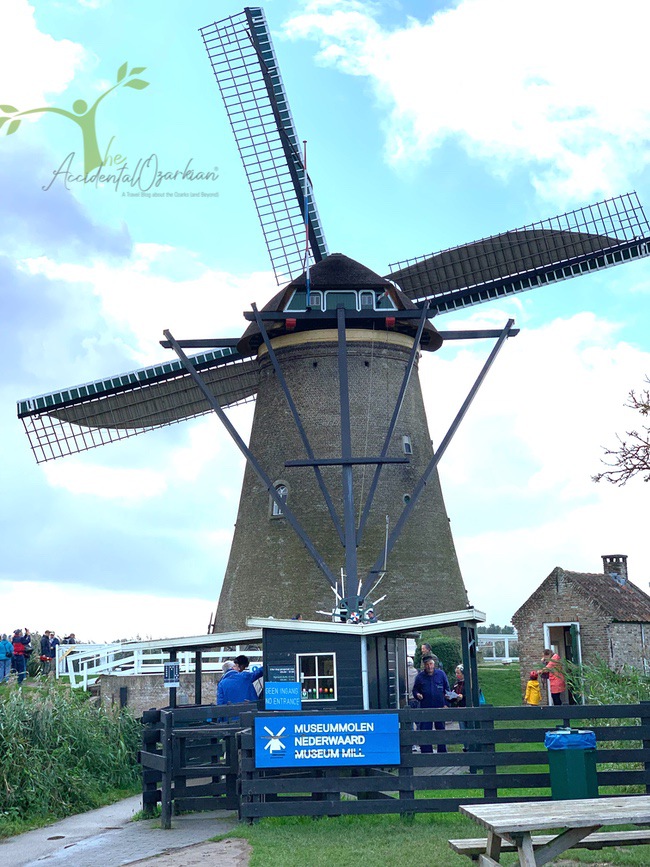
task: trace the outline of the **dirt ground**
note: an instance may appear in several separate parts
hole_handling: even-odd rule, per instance
[[[221,867],[248,867],[251,851],[250,845],[246,840],[238,839],[227,839],[217,842],[207,842],[167,852],[153,857],[131,862],[128,867],[208,867],[213,867],[217,864]]]

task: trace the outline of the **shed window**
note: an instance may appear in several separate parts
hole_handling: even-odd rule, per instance
[[[280,483],[275,486],[276,493],[285,504],[288,496],[288,487],[284,484]],[[278,504],[275,499],[271,499],[271,515],[274,517],[283,517],[284,513],[282,509]]]
[[[335,701],[337,697],[336,692],[336,673],[335,654],[297,654],[297,667],[299,679],[302,685],[302,701]]]

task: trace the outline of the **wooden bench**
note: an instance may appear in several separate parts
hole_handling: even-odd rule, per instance
[[[594,832],[575,844],[572,848],[581,848],[595,850],[611,846],[623,846],[650,845],[650,830],[630,830],[628,831],[604,832]],[[474,838],[472,839],[453,839],[448,841],[452,849],[458,854],[466,855],[476,862],[480,856],[486,852],[487,844],[487,838]],[[557,835],[533,835],[531,838],[534,849],[538,849],[554,840]],[[508,843],[504,841],[501,846],[501,852],[515,852],[518,848],[512,843]]]

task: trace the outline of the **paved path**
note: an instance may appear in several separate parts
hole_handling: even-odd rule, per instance
[[[17,867],[120,867],[140,860],[204,842],[214,836],[227,833],[238,825],[237,814],[225,811],[198,813],[173,817],[171,830],[165,831],[160,828],[160,818],[132,822],[131,817],[141,809],[141,796],[138,795],[109,806],[74,816],[48,826],[0,841],[0,863]]]

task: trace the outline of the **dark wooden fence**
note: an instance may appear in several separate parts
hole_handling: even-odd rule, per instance
[[[230,705],[226,711],[215,706],[193,706],[147,711],[142,718],[144,726],[142,749],[139,754],[139,761],[142,767],[143,794],[143,812],[151,814],[158,802],[161,806],[161,823],[163,828],[170,828],[172,812],[212,810],[239,810],[238,784],[239,772],[239,714],[241,710],[250,710],[250,702],[243,705]]]
[[[598,787],[633,786],[650,793],[650,703],[641,705],[600,707],[588,706],[497,708],[487,706],[454,710],[400,710],[400,767],[307,769],[298,771],[256,769],[254,765],[253,714],[242,715],[240,770],[240,818],[252,819],[269,816],[374,814],[455,811],[463,803],[541,800],[550,797],[550,778],[544,740],[545,732],[558,725],[587,726],[595,732],[598,744]],[[416,723],[440,720],[452,725],[444,731],[413,729]],[[447,744],[448,753],[414,753],[413,746]],[[460,721],[469,728],[455,728]]]
[[[170,825],[172,809],[237,809],[241,818],[251,820],[267,816],[376,814],[456,811],[459,805],[468,803],[540,800],[551,797],[547,753],[543,746],[545,732],[559,725],[590,728],[596,733],[599,793],[607,795],[609,787],[627,786],[650,794],[650,702],[642,705],[480,708],[430,710],[400,709],[400,766],[377,767],[345,767],[294,769],[256,769],[252,729],[256,716],[273,719],[274,713],[252,711],[250,705],[228,707],[231,714],[239,714],[239,724],[216,723],[216,706],[177,709],[155,712],[146,723],[142,753],[144,809],[161,802],[164,828]],[[419,730],[419,723],[445,720],[446,731]],[[423,753],[418,750],[425,744],[447,744],[448,753]],[[345,717],[347,712],[332,714]]]

